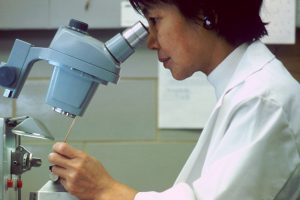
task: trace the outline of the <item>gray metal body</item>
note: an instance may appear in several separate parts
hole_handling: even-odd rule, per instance
[[[6,118],[0,118],[0,130],[1,134],[0,141],[0,176],[1,178],[0,183],[0,187],[1,193],[0,200],[16,199],[17,195],[16,192],[13,192],[8,189],[6,185],[7,180],[11,178],[15,179],[17,178],[15,175],[11,176],[10,170],[10,166],[11,160],[10,153],[16,146],[15,141],[15,137],[12,133],[7,126]]]
[[[8,200],[21,199],[21,187],[18,187],[17,182],[22,181],[21,176],[23,173],[29,170],[33,167],[37,167],[41,166],[41,159],[33,157],[31,153],[24,147],[21,144],[21,136],[43,139],[54,139],[44,125],[40,122],[27,116],[22,117],[14,118],[0,118],[0,179],[0,200]],[[12,181],[13,184],[12,187],[8,187],[8,181]]]

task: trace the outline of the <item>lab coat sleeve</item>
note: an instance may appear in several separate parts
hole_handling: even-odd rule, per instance
[[[273,200],[286,182],[299,163],[299,157],[295,137],[295,133],[292,129],[286,113],[284,107],[270,96],[265,96],[255,97],[239,103],[225,112],[229,115],[225,115],[228,122],[219,124],[224,127],[224,135],[221,140],[217,140],[214,148],[210,151],[201,175],[193,184],[197,198],[200,200],[242,200]]]
[[[177,184],[171,188],[165,191],[160,193],[158,192],[141,192],[137,194],[134,200],[182,200],[196,200],[196,198],[193,191],[190,186],[189,186],[185,183],[181,183]]]
[[[202,169],[196,170],[202,170],[201,177],[194,177],[195,181],[191,184],[179,183],[164,192],[142,192],[137,194],[135,200],[230,200],[273,200],[294,170],[299,163],[299,157],[293,131],[291,130],[282,106],[268,99],[258,97],[234,106],[231,110],[226,110],[222,123],[219,123],[218,131],[224,131],[222,135],[211,144],[205,163]]]

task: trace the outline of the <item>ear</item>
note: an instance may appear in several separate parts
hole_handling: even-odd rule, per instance
[[[211,30],[215,28],[215,20],[208,16],[204,16],[203,21],[203,27],[208,30]]]
[[[212,30],[216,28],[217,20],[217,16],[215,12],[213,11],[206,11],[205,13],[204,11],[203,18],[203,27],[208,30]]]

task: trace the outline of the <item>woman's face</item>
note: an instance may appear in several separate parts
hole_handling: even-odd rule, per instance
[[[202,27],[201,25],[186,19],[180,12],[176,6],[165,4],[158,4],[160,5],[153,6],[143,11],[149,23],[149,34],[147,44],[148,48],[152,49],[157,51],[159,61],[163,63],[164,67],[170,70],[174,78],[178,80],[182,80],[191,76],[194,72],[199,71],[209,74],[224,58],[223,52],[221,52],[219,47],[221,43],[217,41],[221,40],[214,31],[209,31]]]

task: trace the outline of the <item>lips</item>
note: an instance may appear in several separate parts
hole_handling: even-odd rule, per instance
[[[159,58],[159,61],[163,63],[169,60],[171,58],[166,57],[164,58]]]
[[[171,66],[171,62],[170,64],[171,58],[162,58],[158,60],[161,62],[162,62],[164,67],[166,68],[170,68]]]
[[[168,62],[170,61],[170,57],[165,57],[163,58],[159,58],[159,61],[163,63],[164,67],[168,67]]]

